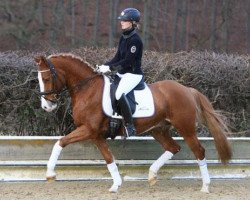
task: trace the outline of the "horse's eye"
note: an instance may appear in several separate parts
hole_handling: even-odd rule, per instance
[[[45,83],[49,81],[49,78],[43,78],[43,82]]]

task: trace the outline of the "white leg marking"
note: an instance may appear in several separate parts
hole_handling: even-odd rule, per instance
[[[173,154],[169,151],[165,151],[150,167],[149,171],[148,180],[150,184],[150,185],[154,185],[156,182],[157,177],[157,173],[159,170],[166,162],[167,161],[172,158]]]
[[[115,192],[117,192],[119,187],[121,186],[122,182],[122,180],[118,170],[118,168],[115,162],[110,163],[112,164],[107,164],[107,167],[110,173],[113,180],[113,184],[109,190],[109,192],[117,193]]]
[[[47,169],[46,176],[47,178],[51,177],[55,177],[56,175],[55,171],[54,171],[56,164],[57,161],[63,148],[59,145],[59,141],[57,141],[54,146],[52,151],[51,155],[47,164]]]
[[[150,167],[150,170],[154,172],[155,173],[157,173],[160,168],[165,164],[165,162],[172,158],[173,154],[169,151],[165,151]]]
[[[203,183],[201,190],[201,192],[209,193],[209,187],[210,181],[210,177],[208,172],[206,159],[205,158],[202,160],[198,160],[198,164],[200,169],[201,174]]]

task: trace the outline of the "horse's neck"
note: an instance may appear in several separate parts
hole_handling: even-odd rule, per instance
[[[90,68],[87,64],[78,62],[72,62],[71,64],[67,64],[64,66],[64,70],[66,83],[67,88],[69,89],[77,85],[78,83],[88,79],[95,75],[94,71]]]

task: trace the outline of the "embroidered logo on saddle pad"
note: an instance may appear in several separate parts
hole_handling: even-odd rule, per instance
[[[150,117],[153,115],[155,111],[153,97],[151,92],[148,86],[146,85],[145,84],[145,89],[141,90],[134,90],[135,100],[138,104],[137,106],[136,104],[136,109],[133,115],[134,118],[146,117]],[[111,117],[112,115],[113,117],[113,110],[110,98],[110,83],[111,85],[109,78],[104,75],[104,87],[102,103],[103,110],[106,115]],[[123,118],[120,116],[116,116],[116,118]]]

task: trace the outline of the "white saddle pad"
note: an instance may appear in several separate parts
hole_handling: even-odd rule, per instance
[[[133,115],[134,118],[147,117],[154,115],[155,110],[153,98],[152,94],[148,86],[145,83],[145,89],[141,90],[134,90],[135,100],[138,104],[136,107],[135,113]],[[122,117],[117,115],[113,116],[113,111],[110,96],[110,86],[111,84],[109,78],[104,75],[104,87],[102,103],[102,107],[104,112],[107,116],[111,116],[115,118],[122,118]]]

